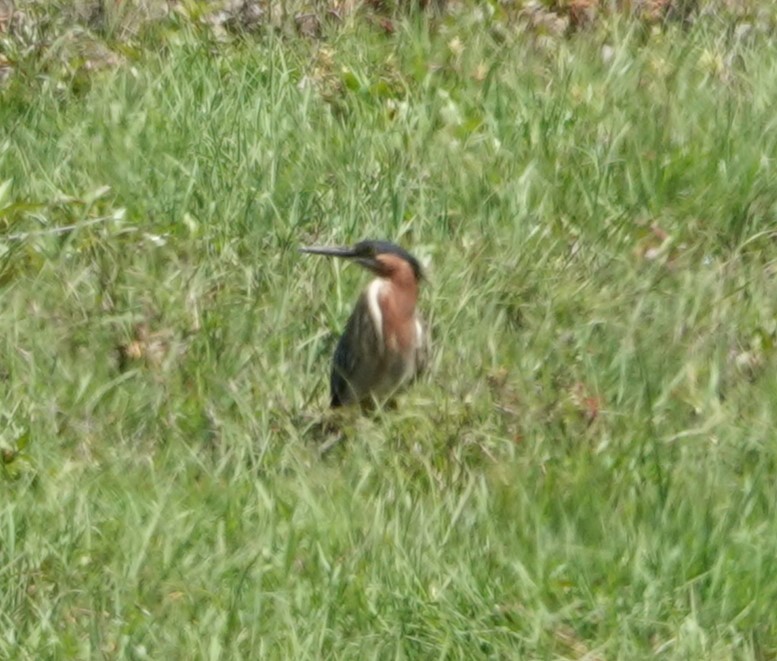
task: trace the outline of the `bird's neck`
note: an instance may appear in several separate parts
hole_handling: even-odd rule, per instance
[[[390,278],[383,281],[381,285],[382,301],[382,306],[391,310],[391,312],[399,318],[406,319],[414,315],[418,296],[418,286],[414,278],[406,280],[399,278]]]
[[[385,344],[391,351],[405,353],[413,350],[416,339],[416,306],[418,286],[416,282],[398,282],[394,279],[382,278],[373,282],[374,289],[378,305],[382,336],[385,340]]]

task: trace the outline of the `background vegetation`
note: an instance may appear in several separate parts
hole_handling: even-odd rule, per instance
[[[764,3],[504,3],[344,6],[20,2],[12,13],[8,1],[0,42],[0,458],[0,658],[775,658],[777,652],[776,406],[777,47],[774,12]],[[365,274],[296,253],[307,241],[347,243],[366,237],[397,239],[430,265],[422,306],[434,324],[437,351],[429,379],[404,395],[399,411],[347,421],[344,442],[321,458],[329,356]]]

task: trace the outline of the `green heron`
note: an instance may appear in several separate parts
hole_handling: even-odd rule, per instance
[[[301,252],[345,258],[366,268],[376,276],[362,292],[339,340],[333,358],[330,383],[332,408],[353,404],[368,405],[376,400],[390,400],[402,386],[415,378],[425,366],[428,355],[428,335],[426,326],[416,311],[419,286],[423,273],[420,263],[404,249],[390,242],[368,240],[357,243],[353,248],[333,247],[303,247]]]

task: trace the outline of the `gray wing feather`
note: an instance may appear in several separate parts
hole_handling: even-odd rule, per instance
[[[376,331],[370,315],[366,297],[362,295],[356,305],[339,340],[334,354],[330,381],[331,395],[331,405],[335,407],[361,401],[369,394],[369,388],[375,365],[379,357],[380,347]]]

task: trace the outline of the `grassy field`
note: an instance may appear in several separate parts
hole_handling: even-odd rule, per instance
[[[393,35],[356,21],[320,42],[265,34],[220,44],[182,26],[120,64],[82,76],[14,74],[0,93],[0,658],[260,659],[375,658],[773,659],[777,657],[777,356],[777,36],[707,20],[652,29],[618,20],[565,38],[504,37],[479,12],[462,12],[430,29],[420,20],[397,21]],[[366,274],[296,252],[305,242],[349,243],[366,237],[396,240],[429,264],[421,306],[434,323],[436,353],[429,378],[403,396],[398,411],[348,421],[343,442],[322,458],[317,421],[326,416],[328,358]]]

